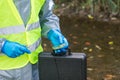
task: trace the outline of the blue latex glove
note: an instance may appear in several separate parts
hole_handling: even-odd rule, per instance
[[[60,31],[56,30],[50,30],[48,33],[48,38],[51,42],[53,47],[53,49],[55,53],[56,54],[60,54],[64,53],[65,54],[67,52],[68,48],[68,42],[66,38],[62,35]]]
[[[9,57],[14,58],[15,58],[25,53],[31,53],[30,50],[27,49],[27,47],[18,43],[9,41],[6,40],[4,43],[2,48],[1,51]]]

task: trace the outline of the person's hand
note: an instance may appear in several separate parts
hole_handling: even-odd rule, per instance
[[[8,57],[15,58],[25,53],[31,53],[30,50],[28,50],[26,46],[20,44],[15,42],[13,42],[6,40],[3,45],[1,51],[2,52],[8,56]]]
[[[55,54],[60,55],[65,55],[65,53],[66,53],[68,49],[68,44],[69,46],[67,39],[62,35],[60,31],[56,30],[50,30],[48,33],[48,38],[51,42],[53,47],[53,49],[55,53]]]

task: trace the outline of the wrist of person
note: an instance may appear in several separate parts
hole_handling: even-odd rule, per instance
[[[7,39],[3,38],[1,39],[0,40],[0,53],[1,51],[3,46],[6,40]]]

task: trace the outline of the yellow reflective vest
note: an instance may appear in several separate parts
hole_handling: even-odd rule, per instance
[[[45,1],[46,0],[30,0],[31,2],[31,10],[30,17],[27,24],[25,26],[23,21],[24,20],[22,20],[19,12],[16,8],[14,3],[13,0],[0,0],[0,38],[4,38],[11,41],[17,42],[23,45],[26,45],[29,49],[31,52],[31,54],[24,53],[26,54],[19,56],[21,57],[13,58],[8,57],[2,53],[0,53],[0,70],[4,70],[11,69],[19,68],[24,66],[29,62],[31,62],[33,64],[37,62],[38,60],[38,54],[43,50],[41,46],[41,28],[39,23],[39,19],[38,15]]]

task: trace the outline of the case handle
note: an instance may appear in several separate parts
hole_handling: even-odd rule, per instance
[[[51,54],[54,56],[68,56],[72,55],[71,50],[72,49],[68,48],[66,53],[62,53],[56,54],[54,49]]]

